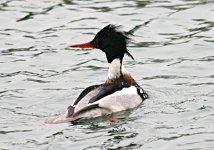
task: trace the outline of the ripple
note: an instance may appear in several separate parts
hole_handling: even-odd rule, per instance
[[[12,1],[6,1],[2,3],[0,3],[0,11],[5,11],[7,9],[3,9],[9,6],[7,5]]]
[[[156,47],[162,45],[162,42],[137,42],[139,43],[134,43],[134,46],[131,47]]]
[[[52,10],[57,7],[62,6],[62,4],[57,4],[57,5],[46,7],[48,8],[43,8],[43,11],[39,12],[27,12],[28,14],[21,18],[17,20],[17,22],[24,21],[31,19],[32,19],[36,16],[38,15],[42,15],[46,14]]]
[[[35,14],[31,12],[30,11],[27,15],[17,20],[17,22],[24,21],[30,19],[32,19]]]
[[[143,80],[147,80],[160,79],[176,79],[183,78],[181,79],[186,78],[191,78],[187,76],[183,76],[171,75],[156,75],[158,76],[148,77],[144,77]]]
[[[0,148],[5,149],[71,149],[128,149],[213,149],[213,119],[214,114],[213,110],[214,76],[212,69],[214,60],[213,49],[213,30],[214,24],[213,8],[214,4],[213,0],[179,0],[173,1],[147,0],[125,1],[119,0],[115,1],[111,0],[103,1],[94,0],[86,1],[65,0],[59,1],[44,0],[38,1],[24,0],[20,1],[2,0],[0,4],[1,19],[0,28],[0,84],[1,136]],[[81,41],[88,41],[98,32],[100,28],[110,23],[113,24],[122,25],[133,40],[129,44],[129,49],[136,57],[134,62],[124,57],[124,63],[136,79],[146,90],[150,96],[141,106],[133,110],[126,111],[119,115],[118,120],[112,123],[105,122],[106,117],[71,124],[48,125],[43,122],[52,113],[58,115],[63,114],[68,104],[72,102],[84,88],[93,84],[97,84],[104,78],[107,71],[107,64],[105,58],[99,59],[100,52],[91,49],[83,50],[67,48],[67,45]]]
[[[191,86],[195,86],[208,85],[214,85],[214,82],[208,82],[204,83],[201,83],[189,84]]]
[[[0,134],[6,134],[11,133],[24,132],[31,132],[33,130],[13,130],[9,131],[0,131]]]
[[[126,145],[120,146],[119,142],[120,143],[124,140],[131,138],[131,139],[135,138],[138,134],[139,133],[134,133],[130,131],[126,131],[128,130],[124,128],[120,128],[120,126],[117,130],[117,128],[113,128],[113,129],[108,131],[109,135],[110,136],[113,138],[110,138],[106,141],[104,142],[103,146],[108,149],[116,149],[133,148],[138,148],[142,146],[141,144],[137,144],[133,142],[128,143],[124,144]]]
[[[157,138],[160,140],[168,141],[177,139],[190,136],[196,135],[200,135],[207,134],[205,135],[209,134],[207,135],[212,134],[210,135],[214,134],[214,132],[197,132],[199,133],[194,133],[190,134],[186,133],[188,134],[181,134],[176,136],[172,136],[167,138],[168,137],[163,137]]]
[[[88,8],[93,9],[99,12],[109,12],[113,10],[111,8],[106,6],[107,7],[85,7]]]
[[[20,52],[25,51],[29,51],[33,50],[34,47],[32,46],[33,47],[23,48],[13,48],[5,50],[2,50],[1,53],[4,54],[8,54],[14,52]]]
[[[7,93],[7,92],[11,92],[16,93],[23,94],[23,91],[26,89],[14,89],[12,90],[4,90],[0,91],[0,94]]]
[[[34,76],[42,78],[46,78],[52,76],[50,75],[42,74],[26,71],[16,71],[18,72],[6,73],[0,73],[0,77],[4,78],[11,77],[19,75],[32,76]]]
[[[82,18],[75,20],[70,21],[69,23],[77,22],[85,20],[94,20],[98,18],[93,17],[89,17],[87,18]]]
[[[30,81],[38,83],[49,83],[54,81],[46,81],[38,79],[28,78],[24,81]]]

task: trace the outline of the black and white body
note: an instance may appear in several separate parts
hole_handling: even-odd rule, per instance
[[[117,26],[112,25],[108,25],[98,32],[94,39],[91,42],[83,44],[73,45],[70,47],[79,48],[97,48],[102,50],[106,54],[107,60],[109,64],[108,76],[106,82],[102,84],[96,85],[91,86],[82,91],[78,98],[72,104],[68,106],[67,111],[64,117],[54,118],[47,120],[47,123],[57,123],[71,121],[75,121],[81,119],[91,118],[106,115],[125,110],[134,108],[140,105],[148,96],[145,91],[141,88],[127,71],[123,65],[123,58],[126,53],[129,56],[133,59],[133,56],[128,52],[127,47],[127,42],[128,38],[125,32],[119,31]]]

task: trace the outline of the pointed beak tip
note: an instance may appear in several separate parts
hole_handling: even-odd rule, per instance
[[[75,48],[76,48],[76,45],[71,45],[68,47]]]
[[[94,48],[93,44],[90,42],[82,44],[71,45],[68,47],[75,48]]]

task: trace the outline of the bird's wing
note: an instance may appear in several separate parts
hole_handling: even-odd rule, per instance
[[[90,99],[88,103],[91,104],[89,103],[93,103],[105,97],[114,93],[123,89],[123,88],[127,88],[131,86],[130,84],[120,83],[118,84],[104,84],[101,86],[100,87],[98,94],[94,96]]]
[[[93,90],[94,90],[99,87],[101,86],[99,85],[93,85],[91,86],[90,86],[83,90],[79,96],[73,103],[72,106],[73,104],[73,106],[78,104],[82,98],[83,98],[89,93]]]
[[[85,89],[74,103],[74,111],[71,111],[72,117],[76,119],[82,118],[86,118],[90,116],[101,116],[101,115],[124,110],[138,106],[142,101],[143,100],[139,93],[139,89],[135,86],[128,83],[125,83],[121,82],[123,83],[113,84],[104,84],[92,86]]]

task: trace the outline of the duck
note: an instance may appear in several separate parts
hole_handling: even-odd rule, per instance
[[[135,80],[132,76],[125,68],[123,64],[123,59],[125,55],[129,56],[130,58],[134,60],[134,58],[127,49],[127,45],[130,40],[129,33],[120,30],[120,26],[109,24],[100,30],[95,36],[92,41],[82,44],[77,44],[68,46],[71,48],[89,49],[88,48],[94,49],[92,48],[98,49],[105,53],[109,66],[107,78],[104,83],[93,85],[88,87],[84,89],[73,103],[67,107],[66,114],[62,117],[55,117],[47,119],[45,123],[53,124],[65,122],[72,122],[77,121],[83,119],[93,118],[112,114],[118,112],[135,108],[141,104],[144,100],[148,98],[148,94],[146,92]]]

